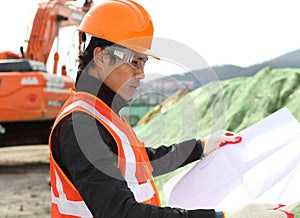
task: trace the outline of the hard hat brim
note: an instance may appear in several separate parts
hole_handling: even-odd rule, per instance
[[[141,37],[137,38],[132,38],[128,40],[116,43],[118,44],[125,47],[133,50],[141,54],[152,57],[158,60],[162,59],[161,58],[154,54],[154,52],[150,49],[147,48],[147,47],[151,47],[152,37]],[[149,45],[145,46],[145,42],[148,43],[150,43],[150,46]],[[151,40],[150,42],[147,40]]]

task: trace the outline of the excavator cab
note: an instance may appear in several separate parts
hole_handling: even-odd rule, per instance
[[[49,72],[46,68],[50,50],[52,49],[54,40],[59,38],[59,30],[64,27],[79,25],[86,12],[93,6],[93,0],[86,0],[82,7],[72,5],[70,1],[62,0],[51,0],[37,4],[39,5],[33,22],[29,39],[24,40],[27,44],[25,51],[21,46],[21,55],[8,51],[0,52],[0,146],[47,144],[49,135],[57,114],[64,103],[70,97],[70,88],[74,87],[76,81],[68,75],[64,66],[60,75],[55,72],[58,65],[59,57],[58,52],[55,53],[55,58],[53,66],[53,72]]]
[[[0,60],[0,73],[15,72],[42,72],[47,73],[47,70],[45,64],[41,62],[37,61],[22,59],[10,59],[8,60]]]

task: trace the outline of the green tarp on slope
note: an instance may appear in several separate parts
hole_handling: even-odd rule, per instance
[[[227,129],[234,132],[238,132],[253,124],[271,114],[286,105],[293,115],[300,121],[300,69],[277,69],[265,68],[252,77],[243,77],[211,83],[195,90],[171,107],[163,114],[158,114],[151,120],[147,124],[136,129],[139,136],[147,145],[151,146],[174,143],[194,137],[202,137],[219,128]]]

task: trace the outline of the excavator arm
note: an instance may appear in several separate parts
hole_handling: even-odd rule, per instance
[[[77,7],[68,3],[68,1],[64,0],[51,0],[47,2],[40,3],[36,13],[35,19],[34,19],[30,36],[29,40],[27,42],[27,47],[25,55],[25,58],[31,60],[40,61],[46,64],[52,47],[55,39],[58,35],[60,27],[61,28],[69,26],[79,25],[84,15],[94,3],[90,0],[86,0],[83,7]]]

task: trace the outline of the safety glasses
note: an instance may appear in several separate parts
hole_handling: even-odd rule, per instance
[[[135,69],[139,69],[140,68],[144,69],[145,63],[147,62],[148,58],[147,56],[143,56],[140,54],[130,49],[113,45],[111,46],[107,46],[105,49],[109,54],[117,58],[126,64],[130,66]]]

